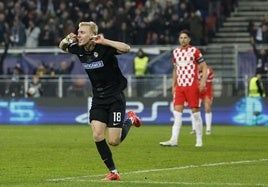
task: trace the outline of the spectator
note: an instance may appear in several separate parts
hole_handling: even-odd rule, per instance
[[[35,75],[34,77],[33,75],[32,81],[29,85],[29,87],[27,91],[27,95],[30,97],[37,98],[41,97],[43,94],[42,83],[40,81],[39,76]]]
[[[92,20],[99,23],[101,32],[107,37],[117,39],[117,32],[122,24],[123,28],[124,26],[123,22],[127,24],[126,38],[134,45],[146,45],[146,37],[148,32],[157,34],[158,38],[161,36],[160,43],[164,43],[162,39],[165,38],[166,43],[168,40],[174,44],[178,43],[172,38],[166,38],[173,35],[169,33],[171,24],[171,15],[177,15],[180,23],[181,30],[189,27],[188,26],[186,20],[189,16],[191,11],[199,9],[205,16],[207,9],[207,3],[201,3],[205,1],[181,1],[179,2],[175,0],[162,1],[158,0],[128,1],[113,1],[109,0],[104,3],[102,1],[92,0],[88,2],[86,1],[61,1],[57,4],[52,0],[47,1],[38,0],[34,1],[8,1],[5,8],[5,4],[0,5],[0,13],[4,13],[6,18],[7,16],[11,22],[9,25],[12,25],[13,20],[18,18],[24,26],[28,27],[28,21],[32,19],[36,21],[38,28],[47,28],[46,24],[49,24],[49,29],[53,34],[54,39],[49,42],[40,39],[40,46],[54,45],[59,43],[61,38],[67,35],[65,33],[74,32],[74,25],[85,20]],[[11,36],[13,46],[24,46],[25,41],[18,44],[18,34],[13,33]],[[156,42],[149,42],[148,45],[156,44]],[[159,19],[155,19],[158,15]],[[53,25],[49,23],[54,22]]]
[[[260,72],[256,72],[256,75],[254,76],[250,79],[249,88],[249,96],[252,97],[264,97],[266,96],[263,84],[261,78],[262,78],[262,74]]]
[[[201,15],[200,11],[195,11],[197,12],[192,11],[190,16],[188,20],[189,29],[191,32],[191,41],[193,45],[201,45],[202,42],[204,38],[203,37],[203,30],[204,26],[203,23],[203,19]]]
[[[255,43],[254,42],[253,40],[252,42],[253,50],[256,57],[256,71],[262,74],[265,74],[267,77],[268,69],[268,51],[264,48],[262,48],[258,50]]]
[[[72,56],[70,65],[69,66],[67,61],[65,61],[65,60],[60,63],[60,65],[59,69],[56,69],[55,72],[57,75],[62,75],[66,74],[64,75],[68,74],[67,75],[71,74],[72,71],[74,67],[75,60],[75,56]]]
[[[117,40],[125,43],[132,43],[132,41],[129,35],[131,28],[129,28],[126,22],[122,22],[118,31],[117,38]]]
[[[69,66],[67,61],[65,61],[65,60],[60,63],[60,67],[59,68],[55,70],[55,74],[58,75],[62,75],[64,80],[63,83],[63,90],[62,94],[63,96],[67,96],[68,90],[71,85],[70,81],[68,76],[63,76],[66,75],[70,75],[74,67],[75,60],[75,56],[72,56],[70,65]]]
[[[25,46],[29,48],[36,48],[36,47],[40,45],[38,45],[40,32],[41,32],[40,28],[37,26],[36,25],[34,20],[29,20],[29,25],[27,29],[26,30],[26,44]]]
[[[36,75],[40,77],[40,78],[45,76],[47,73],[47,69],[44,63],[42,61],[34,71],[34,75]]]
[[[144,76],[147,72],[148,64],[150,59],[149,58],[143,51],[142,49],[139,49],[135,57],[134,58],[134,71],[136,78],[136,84],[137,96],[139,97],[143,96],[145,89],[145,81],[146,83]]]
[[[9,32],[11,45],[15,47],[21,47],[25,45],[26,39],[26,31],[25,26],[20,20],[17,16],[13,21],[13,24]]]
[[[255,23],[253,22],[255,21],[250,20],[247,27],[247,30],[250,36],[250,41],[251,43],[255,43],[255,38],[257,30],[257,27]]]
[[[51,46],[55,45],[55,35],[53,31],[49,26],[48,24],[45,24],[41,30],[41,32],[38,39],[39,46]]]
[[[268,26],[268,14],[264,15],[264,17],[262,23]]]
[[[179,19],[179,18],[178,14],[173,13],[171,18],[169,30],[170,36],[170,40],[171,44],[177,44],[178,42],[178,38],[176,36],[178,32],[178,31],[182,30],[182,25]]]
[[[146,11],[148,16],[147,17],[148,20],[151,21],[155,19],[155,15],[157,15],[161,13],[162,9],[162,8],[157,0],[147,0],[145,4]]]
[[[5,14],[0,12],[0,46],[4,46],[5,44],[8,40],[8,25],[6,21],[5,20]]]
[[[142,45],[146,43],[147,32],[148,32],[147,26],[147,22],[145,20],[145,14],[143,10],[144,10],[142,6],[138,6],[136,10],[134,12],[134,17],[132,21],[131,19],[131,25],[134,31],[133,38],[133,43],[135,44]]]
[[[8,71],[8,75],[12,76],[8,83],[7,88],[5,92],[5,95],[13,97],[17,97],[22,95],[22,91],[23,85],[21,81],[21,77],[20,77],[23,72],[19,65],[17,64],[16,66],[10,69],[9,67]]]
[[[257,28],[255,37],[254,40],[255,38],[255,43],[260,44],[267,44],[268,42],[268,26],[266,24],[262,24]]]

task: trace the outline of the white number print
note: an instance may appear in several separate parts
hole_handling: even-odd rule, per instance
[[[113,121],[116,122],[121,122],[121,112],[113,112],[113,119],[114,117]]]

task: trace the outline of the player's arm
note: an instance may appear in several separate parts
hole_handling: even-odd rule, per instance
[[[203,61],[203,62],[199,64],[199,68],[202,73],[202,77],[200,81],[200,91],[203,91],[204,90],[206,86],[207,74],[207,65],[205,61]]]
[[[172,87],[172,94],[176,93],[175,92],[175,90],[177,82],[177,72],[176,74],[177,70],[177,66],[174,64],[173,72]]]
[[[130,46],[127,44],[122,42],[110,40],[105,38],[104,37],[102,34],[99,34],[95,36],[90,39],[95,43],[96,43],[109,46],[114,48],[116,49],[118,53],[122,54],[124,53],[128,53],[130,50]]]
[[[77,36],[73,33],[68,34],[64,39],[62,39],[59,45],[60,49],[61,49],[66,52],[68,52],[68,48],[69,44],[70,44],[77,41]]]

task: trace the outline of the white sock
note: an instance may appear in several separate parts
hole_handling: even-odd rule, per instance
[[[172,135],[170,140],[173,142],[177,143],[178,141],[179,134],[182,123],[182,113],[175,111],[173,111],[174,119],[174,123],[172,127]]]
[[[205,113],[206,127],[206,131],[211,131],[212,117],[212,113],[211,112],[209,113]]]
[[[195,130],[195,126],[194,121],[195,123],[194,119],[193,114],[191,114],[191,118],[192,128],[193,132]]]
[[[193,118],[195,126],[196,134],[196,138],[198,139],[202,139],[203,130],[203,126],[202,122],[201,113],[199,112],[195,112],[197,113],[193,113]]]
[[[117,174],[118,173],[117,169],[115,169],[110,172],[115,173]]]

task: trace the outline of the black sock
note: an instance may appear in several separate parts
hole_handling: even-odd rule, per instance
[[[108,145],[107,144],[105,139],[99,142],[95,142],[97,149],[102,159],[109,170],[110,171],[114,170],[115,169],[115,165],[113,161],[112,154],[112,153]]]
[[[132,126],[132,123],[130,119],[127,119],[124,123],[122,128],[121,141],[122,142],[125,138],[127,135],[129,131],[131,126]]]

